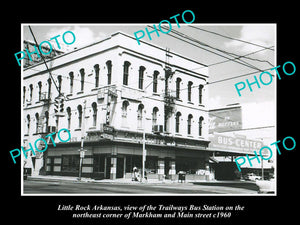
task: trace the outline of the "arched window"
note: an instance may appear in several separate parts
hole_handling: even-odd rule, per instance
[[[35,114],[36,126],[36,133],[39,133],[39,114],[37,113]]]
[[[143,122],[142,124],[143,116],[143,112],[144,106],[143,104],[139,104],[137,114],[137,122],[138,128],[143,128]]]
[[[62,77],[60,74],[57,78],[58,82],[58,86],[59,94],[61,92],[62,82]]]
[[[129,66],[131,65],[130,62],[126,61],[125,60],[123,67],[123,85],[128,85],[129,70]]]
[[[100,72],[99,64],[95,64],[97,65],[94,65],[95,77],[95,88],[99,87],[99,70]]]
[[[175,132],[178,133],[179,133],[180,129],[180,121],[181,113],[179,112],[177,112],[175,118]]]
[[[72,129],[71,128],[71,108],[69,107],[66,109],[67,113],[67,118],[68,124],[67,127],[68,125],[68,130]]]
[[[127,101],[123,101],[122,106],[122,127],[127,127],[127,113],[129,102]]]
[[[71,72],[69,73],[70,83],[70,93],[73,93],[73,88],[74,74],[75,73]]]
[[[48,128],[49,124],[49,113],[47,110],[44,115],[45,115],[44,120],[44,132],[47,133],[49,132]]]
[[[199,136],[202,136],[202,132],[203,122],[204,118],[201,116],[199,119]]]
[[[29,86],[30,91],[29,94],[29,101],[31,102],[32,101],[33,91],[33,86],[31,83]]]
[[[106,62],[107,68],[107,85],[110,85],[111,84],[112,70],[112,64],[111,60],[109,60]]]
[[[189,81],[188,84],[188,101],[191,101],[192,92],[192,88],[193,82]]]
[[[41,100],[42,88],[42,83],[40,80],[38,83],[38,100],[40,101]]]
[[[153,92],[156,93],[157,93],[158,82],[158,78],[159,72],[158,71],[154,71],[153,78]]]
[[[93,126],[96,126],[97,120],[97,104],[95,101],[93,104],[92,102],[93,114]]]
[[[179,99],[180,99],[180,84],[182,80],[180,80],[182,79],[178,77],[176,80],[176,98]]]
[[[29,134],[30,130],[30,115],[28,114],[26,118],[27,118],[27,129],[26,133]]]
[[[48,85],[48,99],[52,98],[51,97],[51,86],[52,82],[50,77],[47,81]]]
[[[193,117],[190,113],[188,116],[187,127],[187,132],[189,136],[191,134],[192,126],[192,119]]]
[[[143,89],[144,74],[145,68],[144,66],[140,66],[139,71],[139,76],[138,87],[139,89]]]
[[[84,68],[80,69],[80,73],[81,81],[80,79],[81,85],[81,91],[84,91],[84,87],[85,73],[84,69],[82,69]]]
[[[27,87],[23,86],[23,104],[25,104],[26,94],[26,88]]]
[[[155,125],[157,125],[157,112],[159,111],[157,107],[155,107],[153,108],[152,117],[152,123],[153,127]]]
[[[203,85],[199,85],[199,104],[202,104],[202,94],[204,86]]]
[[[82,106],[80,105],[79,104],[77,108],[78,112],[78,128],[81,128],[82,124]]]

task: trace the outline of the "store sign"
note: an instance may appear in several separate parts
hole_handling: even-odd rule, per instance
[[[224,150],[237,150],[244,153],[244,152],[248,152],[259,151],[263,145],[263,142],[258,140],[254,140],[246,139],[246,137],[241,135],[237,136],[228,136],[217,134],[213,134],[215,135],[208,137],[211,142],[209,145],[210,148]]]
[[[209,111],[209,133],[218,132],[233,131],[242,129],[242,117],[241,108],[239,105],[238,107],[224,108],[220,109],[212,110]]]

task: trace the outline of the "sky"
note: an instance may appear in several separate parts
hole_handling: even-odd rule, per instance
[[[252,86],[253,90],[251,93],[248,87],[241,92],[242,96],[239,96],[234,85],[239,82],[254,81],[254,75],[258,78],[261,72],[255,69],[239,64],[232,60],[218,64],[214,64],[227,60],[220,51],[204,47],[218,53],[219,55],[212,53],[175,38],[167,34],[160,33],[159,37],[153,32],[150,41],[146,34],[142,40],[158,45],[164,48],[170,48],[170,52],[176,52],[193,59],[208,66],[209,70],[209,99],[208,108],[214,108],[223,107],[229,104],[239,103],[249,109],[247,115],[247,120],[251,121],[249,127],[256,126],[275,125],[276,115],[276,101],[275,97],[276,79],[276,75],[270,85],[262,85],[260,89],[255,85]],[[201,42],[202,43],[239,56],[249,54],[259,50],[258,53],[247,55],[253,59],[240,58],[250,64],[263,71],[270,71],[269,69],[276,66],[276,25],[272,24],[191,24],[193,27],[183,23],[178,29],[176,23],[172,25],[172,31],[178,31]],[[69,51],[76,47],[79,48],[110,36],[114,32],[121,31],[133,36],[136,31],[143,30],[149,25],[156,24],[157,28],[159,22],[151,24],[50,24],[32,24],[31,27],[39,43],[55,36],[60,35],[67,31],[72,31],[76,37],[74,44],[67,46],[70,48],[64,50]],[[246,41],[267,47],[275,46],[275,51],[269,50],[262,50],[263,48],[238,41],[222,37],[196,28],[200,28],[237,39]],[[33,40],[32,36],[26,23],[23,28],[24,39],[29,40]],[[225,79],[245,74],[255,72],[247,76],[214,83],[216,81]],[[267,75],[263,80],[267,83],[268,79]],[[61,45],[63,41],[59,39]],[[153,30],[148,27],[149,31]]]

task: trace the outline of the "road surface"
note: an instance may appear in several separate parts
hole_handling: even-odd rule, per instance
[[[25,180],[23,184],[24,184],[24,194],[181,194],[179,195],[191,194],[257,194],[257,191],[250,190],[242,188],[229,187],[223,186],[218,186],[196,185],[189,183],[175,183],[155,184],[127,183],[115,183],[111,182],[103,183],[84,182],[72,181],[62,181],[40,180]]]

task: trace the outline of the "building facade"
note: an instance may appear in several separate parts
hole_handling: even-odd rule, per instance
[[[167,179],[177,179],[177,172],[182,171],[188,172],[187,179],[207,179],[211,171],[209,166],[208,135],[208,112],[206,107],[208,92],[205,85],[208,78],[208,67],[189,58],[152,44],[142,41],[138,46],[134,37],[118,32],[105,39],[98,42],[59,56],[46,60],[53,79],[42,62],[24,68],[22,97],[23,111],[23,145],[25,149],[38,138],[45,138],[48,142],[48,149],[43,153],[36,152],[35,156],[29,151],[26,166],[31,168],[34,174],[43,174],[78,176],[80,160],[79,150],[82,142],[85,150],[82,167],[82,176],[97,179],[111,179],[131,177],[133,167],[142,168],[143,133],[145,132],[146,159],[145,166],[148,178]],[[63,128],[67,128],[71,134],[71,140],[64,144],[54,135],[56,146],[45,135],[58,131]],[[56,105],[59,99],[63,99],[61,104]]]

